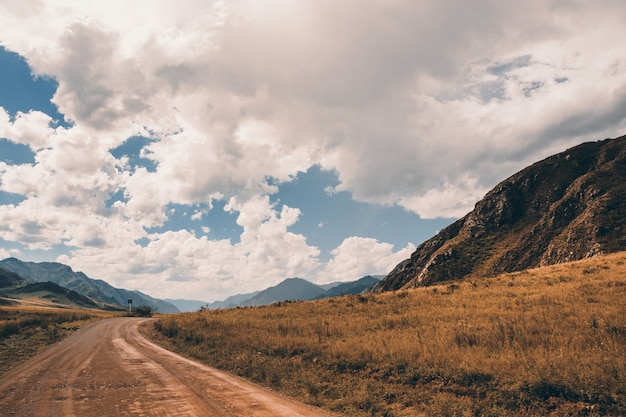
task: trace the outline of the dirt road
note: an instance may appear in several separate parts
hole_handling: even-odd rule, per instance
[[[2,376],[0,383],[0,414],[10,416],[78,416],[82,417],[99,416],[247,416],[328,416],[332,414],[291,400],[234,376],[183,358],[152,343],[141,334],[139,326],[148,319],[116,318],[97,322],[79,331],[43,354]]]

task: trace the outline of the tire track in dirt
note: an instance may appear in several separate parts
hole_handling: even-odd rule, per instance
[[[139,327],[150,319],[114,318],[89,325],[37,357],[5,374],[0,382],[0,409],[4,415],[31,416],[81,416],[204,416],[227,417],[231,416],[274,417],[282,416],[303,417],[332,416],[332,413],[302,404],[227,373],[195,362],[163,349],[147,339]]]

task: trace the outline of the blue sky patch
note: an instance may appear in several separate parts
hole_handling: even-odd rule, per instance
[[[155,141],[156,140],[141,136],[134,136],[127,139],[124,143],[117,147],[109,151],[115,158],[119,159],[124,156],[128,157],[130,166],[133,172],[139,167],[143,167],[150,172],[156,172],[157,167],[157,163],[153,160],[141,156],[142,149],[147,145]]]
[[[0,106],[4,107],[13,119],[18,111],[26,113],[32,110],[37,110],[47,114],[54,120],[52,124],[56,126],[69,127],[70,123],[66,122],[64,117],[58,110],[51,100],[58,87],[58,82],[54,78],[40,76],[34,77],[31,72],[27,62],[19,55],[0,46]]]
[[[17,205],[26,199],[26,197],[20,194],[6,192],[0,190],[0,205]]]
[[[270,197],[272,202],[279,205],[283,204],[300,209],[301,214],[297,223],[290,227],[290,231],[307,236],[307,242],[321,249],[320,259],[325,260],[330,258],[330,251],[340,245],[346,237],[354,236],[374,238],[382,242],[393,243],[395,251],[404,248],[410,241],[416,245],[433,236],[438,231],[451,223],[453,219],[422,219],[416,214],[395,206],[391,207],[358,202],[353,200],[350,192],[329,193],[329,191],[340,183],[335,172],[322,170],[319,166],[313,166],[306,173],[301,173],[291,182],[280,185],[279,192]]]
[[[217,201],[213,203],[213,208],[209,211],[209,205],[205,203],[188,205],[171,203],[166,206],[166,213],[169,219],[161,226],[148,229],[147,233],[163,233],[170,230],[186,230],[192,232],[197,236],[206,236],[212,240],[216,240],[229,239],[233,245],[239,242],[243,228],[236,223],[238,212],[231,213],[223,210],[227,202]]]
[[[500,62],[490,66],[487,70],[490,74],[499,76],[507,73],[513,70],[526,67],[531,64],[532,56],[530,55],[524,55],[515,58],[511,60],[504,62]]]
[[[27,145],[14,143],[4,138],[0,138],[0,161],[10,165],[15,165],[28,164],[35,165],[35,154]]]
[[[115,193],[107,200],[105,202],[105,207],[107,208],[111,208],[115,202],[122,201],[120,202],[126,203],[128,200],[125,195],[125,192],[122,188]]]

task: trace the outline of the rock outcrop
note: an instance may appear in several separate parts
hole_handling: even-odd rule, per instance
[[[500,183],[475,205],[474,210],[419,246],[410,258],[397,265],[372,291],[378,292],[409,288],[476,275],[486,276],[575,260],[626,249],[626,136],[620,138],[585,143],[536,163]]]

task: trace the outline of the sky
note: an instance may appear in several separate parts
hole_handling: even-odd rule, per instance
[[[356,1],[300,0],[233,1],[163,0],[90,2],[31,0],[7,0],[0,3],[0,258],[15,257],[27,261],[57,261],[119,287],[143,291],[155,297],[215,300],[266,288],[294,276],[321,283],[354,280],[368,274],[385,275],[427,239],[468,212],[496,184],[530,164],[579,143],[626,134],[626,1],[529,0],[524,2],[429,0]]]

